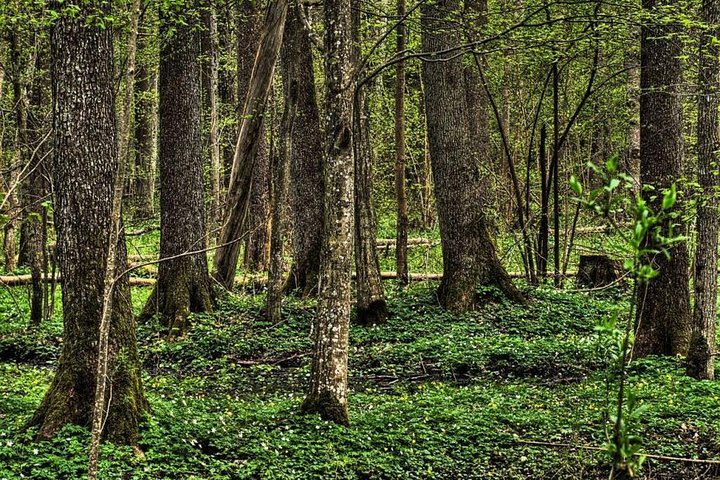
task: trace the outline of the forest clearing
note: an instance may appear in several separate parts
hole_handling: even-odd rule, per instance
[[[0,480],[263,479],[720,479],[720,384],[717,379],[718,236],[720,232],[720,0],[417,0],[14,0],[0,0]]]

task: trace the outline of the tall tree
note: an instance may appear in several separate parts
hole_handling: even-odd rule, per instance
[[[438,294],[441,304],[452,311],[465,311],[475,305],[475,290],[478,285],[493,284],[501,288],[509,298],[524,303],[524,298],[514,286],[500,263],[488,231],[486,217],[482,207],[482,176],[479,170],[479,160],[473,147],[469,124],[469,115],[461,57],[452,53],[448,55],[437,55],[423,63],[422,74],[425,87],[425,99],[429,145],[435,189],[443,255],[443,277]],[[423,50],[429,52],[444,51],[463,42],[453,18],[459,10],[459,0],[440,0],[422,6],[422,36]]]
[[[104,279],[111,232],[111,209],[118,158],[116,135],[113,72],[113,28],[97,24],[99,19],[109,15],[109,3],[100,0],[52,3],[58,15],[51,32],[51,67],[52,71],[54,144],[53,157],[53,184],[55,195],[55,225],[57,233],[57,254],[63,281],[63,304],[64,322],[63,345],[55,376],[41,404],[28,425],[39,427],[39,437],[52,437],[66,424],[90,425],[96,383],[97,347],[99,340],[99,324],[103,308]],[[116,269],[108,357],[109,384],[112,388],[104,431],[107,438],[116,443],[137,444],[139,418],[147,406],[142,390],[134,321],[131,312],[130,292],[127,275],[118,276],[127,269],[125,239],[121,232],[116,249]]]
[[[281,47],[288,4],[288,0],[273,0],[269,5],[253,66],[248,86],[234,158],[228,191],[227,211],[220,236],[219,245],[214,260],[216,270],[215,275],[219,282],[227,288],[232,288],[236,271],[240,245],[239,241],[247,234],[246,222],[253,194],[251,185],[257,160],[256,153],[262,138],[263,116],[271,86],[275,64]]]
[[[271,256],[268,274],[267,313],[268,320],[275,324],[281,320],[281,311],[283,294],[284,268],[284,246],[287,227],[287,206],[289,193],[290,171],[291,143],[293,123],[297,102],[297,83],[295,79],[287,79],[283,86],[284,109],[280,127],[280,132],[278,144],[278,152],[275,158],[273,167],[271,241]]]
[[[196,16],[187,13],[198,7],[195,0],[189,0],[184,6],[175,5],[172,10],[161,10],[161,36],[163,40],[160,56],[159,91],[160,100],[159,117],[160,126],[159,151],[161,229],[160,234],[160,260],[156,285],[145,307],[144,316],[161,313],[163,323],[171,333],[186,330],[188,313],[206,311],[212,309],[212,293],[205,249],[207,244],[205,222],[200,112],[201,104],[199,31]]]
[[[397,63],[396,68],[394,116],[395,162],[396,231],[396,272],[399,283],[404,286],[409,283],[407,254],[408,226],[408,211],[406,185],[406,176],[404,104],[405,92],[405,60]],[[396,29],[396,54],[401,55],[406,48],[405,22],[401,22]],[[402,19],[405,15],[405,0],[397,0],[397,18]]]
[[[22,220],[20,227],[20,245],[18,263],[30,267],[32,283],[32,291],[30,305],[30,324],[35,327],[41,322],[43,311],[43,290],[42,269],[44,196],[46,192],[44,177],[41,146],[43,141],[36,136],[42,131],[36,116],[41,113],[43,95],[43,82],[37,78],[37,70],[42,67],[39,63],[41,45],[37,42],[30,41],[39,33],[17,26],[10,35],[10,53],[12,69],[15,123],[15,163],[13,171],[22,172],[16,176],[17,184],[13,186],[19,193],[18,197],[13,194],[8,196],[9,204],[23,210],[11,213],[13,219],[8,222],[14,224],[16,217]],[[12,270],[15,256],[15,234],[13,225],[10,237],[6,238],[6,267]]]
[[[364,88],[359,87],[354,96],[353,117],[353,142],[355,166],[354,196],[355,206],[355,259],[357,300],[356,305],[356,321],[362,325],[373,325],[386,322],[388,311],[383,289],[376,244],[377,224],[372,195],[373,174],[372,170],[373,154],[370,136],[370,114],[368,101]],[[352,38],[354,62],[359,65],[362,38],[360,30],[361,18],[359,0],[352,0]]]
[[[648,21],[642,26],[641,53],[641,84],[640,111],[641,139],[641,182],[643,186],[643,198],[655,212],[661,208],[663,190],[669,188],[682,174],[683,139],[682,124],[682,108],[678,89],[682,79],[682,43],[672,35],[678,33],[679,26],[663,16],[667,6],[674,3],[668,0],[643,0],[643,7],[648,15]],[[686,354],[689,342],[691,319],[689,292],[689,260],[687,244],[683,242],[671,248],[668,256],[660,254],[649,259],[660,274],[639,289],[636,325],[637,331],[634,352],[635,356]],[[672,224],[677,224],[680,219],[668,219],[662,227],[664,234],[668,235]],[[649,237],[646,246],[651,249],[657,248]]]
[[[271,211],[270,207],[271,163],[270,154],[262,120],[263,112],[247,112],[248,115],[259,115],[260,126],[257,136],[250,185],[250,194],[245,231],[243,264],[251,271],[263,271],[268,267]],[[241,2],[241,12],[238,18],[239,28],[247,28],[248,32],[238,32],[237,55],[237,96],[241,114],[246,114],[243,110],[250,90],[251,78],[263,27],[263,11],[260,2],[251,0]],[[281,36],[283,25],[279,24]],[[240,118],[240,127],[245,119]]]
[[[720,108],[720,50],[715,40],[720,36],[720,0],[703,0],[701,15],[706,29],[701,34],[699,54],[700,58],[698,108],[697,136],[698,152],[698,180],[704,194],[698,207],[697,218],[697,247],[695,255],[695,301],[691,339],[688,355],[688,373],[696,378],[705,379],[714,379],[715,361],[714,363],[717,311],[717,265],[718,235],[720,228],[720,220],[718,194],[718,150],[720,150],[720,136],[718,132],[718,108]]]
[[[203,33],[205,51],[204,55],[206,65],[204,79],[205,95],[209,112],[209,122],[208,126],[209,136],[208,140],[210,153],[210,173],[211,195],[212,201],[210,211],[210,223],[213,228],[220,219],[222,174],[222,167],[219,122],[219,41],[218,34],[217,9],[215,4],[210,4],[203,10],[204,29]]]
[[[322,159],[324,154],[322,145],[323,141],[316,91],[312,49],[309,34],[303,26],[300,10],[302,6],[296,3],[291,5],[288,11],[285,29],[285,38],[281,52],[281,65],[285,84],[294,81],[297,86],[296,106],[293,121],[291,140],[291,190],[290,201],[292,209],[293,231],[293,262],[286,286],[287,290],[295,290],[304,295],[309,295],[317,290],[320,251],[323,229],[323,197],[319,192],[323,192]]]
[[[347,402],[347,372],[349,324],[351,305],[351,279],[353,246],[354,190],[353,125],[353,76],[352,15],[350,2],[343,0],[326,0],[324,4],[325,44],[325,62],[326,162],[324,170],[324,231],[321,258],[317,314],[313,329],[315,343],[309,390],[302,407],[304,412],[319,413],[322,418],[344,425],[349,425]]]

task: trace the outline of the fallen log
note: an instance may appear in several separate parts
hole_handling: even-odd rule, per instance
[[[8,275],[0,276],[0,285],[7,286],[22,286],[32,284],[32,276],[28,273],[23,275]],[[155,279],[151,278],[134,277],[130,277],[129,282],[131,286],[151,286],[155,284]],[[43,282],[49,282],[53,280],[51,275],[43,275]],[[62,283],[62,278],[57,274],[54,279],[55,283]]]

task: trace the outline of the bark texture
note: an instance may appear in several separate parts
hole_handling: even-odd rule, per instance
[[[701,33],[699,82],[701,91],[698,97],[698,181],[704,193],[697,212],[697,247],[695,255],[695,300],[691,338],[687,361],[688,365],[688,374],[699,379],[714,379],[715,361],[714,363],[717,311],[717,257],[720,222],[718,194],[718,157],[717,153],[720,148],[720,136],[718,132],[718,115],[720,87],[720,50],[714,41],[720,34],[718,27],[720,20],[720,3],[716,0],[704,0],[701,11],[702,19],[707,25],[707,30]]]
[[[524,298],[514,286],[498,259],[493,242],[488,232],[487,221],[482,208],[483,180],[476,149],[472,145],[469,122],[470,113],[466,98],[462,59],[456,58],[433,58],[423,63],[422,74],[425,87],[425,99],[429,145],[443,252],[443,279],[437,293],[441,304],[452,311],[463,311],[473,308],[475,301],[475,290],[478,285],[496,284],[511,300],[524,303]],[[458,25],[450,19],[460,10],[458,0],[441,0],[422,7],[422,42],[424,51],[441,51],[462,43]]]
[[[187,25],[171,24],[172,19],[162,18],[161,34],[164,40],[161,52],[159,83],[160,102],[159,115],[160,126],[159,149],[160,195],[160,259],[157,284],[144,309],[143,317],[157,313],[161,314],[163,324],[174,334],[186,330],[188,313],[207,311],[212,308],[211,282],[208,272],[206,252],[200,252],[206,248],[205,216],[201,148],[201,121],[200,117],[201,93],[199,56],[200,48],[197,26],[191,18],[186,18]],[[172,25],[174,32],[167,34]],[[178,256],[171,260],[162,260]]]
[[[641,135],[641,182],[644,188],[643,197],[655,212],[661,208],[663,190],[669,188],[682,174],[683,139],[682,134],[682,109],[678,89],[682,81],[682,42],[667,36],[677,31],[677,24],[656,20],[643,26],[641,45],[641,86],[640,113]],[[638,298],[635,352],[635,356],[687,354],[691,321],[689,294],[689,261],[687,244],[683,242],[669,250],[669,257],[659,254],[649,259],[660,274],[639,289]],[[670,1],[644,0],[643,7],[652,15],[660,15],[659,8],[668,5]],[[668,234],[670,223],[677,223],[678,219],[671,219],[663,226],[664,234]],[[650,191],[644,187],[653,187]]]
[[[303,26],[298,5],[294,4],[289,7],[285,30],[285,38],[281,52],[281,64],[285,83],[293,79],[297,84],[297,104],[293,121],[291,144],[292,157],[290,166],[291,178],[290,202],[292,209],[293,231],[293,262],[286,286],[287,290],[299,292],[303,297],[317,292],[318,276],[324,217],[323,193],[323,142],[315,84],[311,39]]]
[[[348,335],[351,304],[351,287],[354,204],[353,197],[354,169],[352,129],[353,109],[353,77],[352,23],[350,2],[343,0],[325,0],[324,5],[325,34],[324,43],[327,49],[325,58],[326,150],[324,209],[325,219],[321,258],[317,316],[315,320],[313,332],[315,343],[309,391],[302,406],[304,412],[319,413],[322,418],[348,426],[347,387]]]
[[[108,14],[105,2],[79,2],[77,15],[72,17],[61,15],[52,28],[51,36],[54,142],[53,186],[56,195],[55,216],[58,261],[63,279],[63,300],[64,322],[63,345],[55,377],[41,404],[28,425],[39,427],[39,437],[51,437],[67,423],[90,425],[96,381],[98,330],[103,304],[104,277],[111,226],[111,206],[118,159],[114,107],[112,28],[99,28],[91,21],[86,25],[88,15]],[[127,276],[123,276],[115,285],[109,344],[109,368],[108,395],[110,399],[104,435],[115,443],[137,444],[138,419],[147,406],[143,394]],[[117,245],[116,274],[125,270],[127,263],[124,235],[121,234]]]

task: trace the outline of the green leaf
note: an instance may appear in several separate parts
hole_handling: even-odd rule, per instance
[[[581,184],[578,180],[574,175],[571,175],[569,182],[571,188],[576,195],[581,196],[583,192],[583,188]]]

